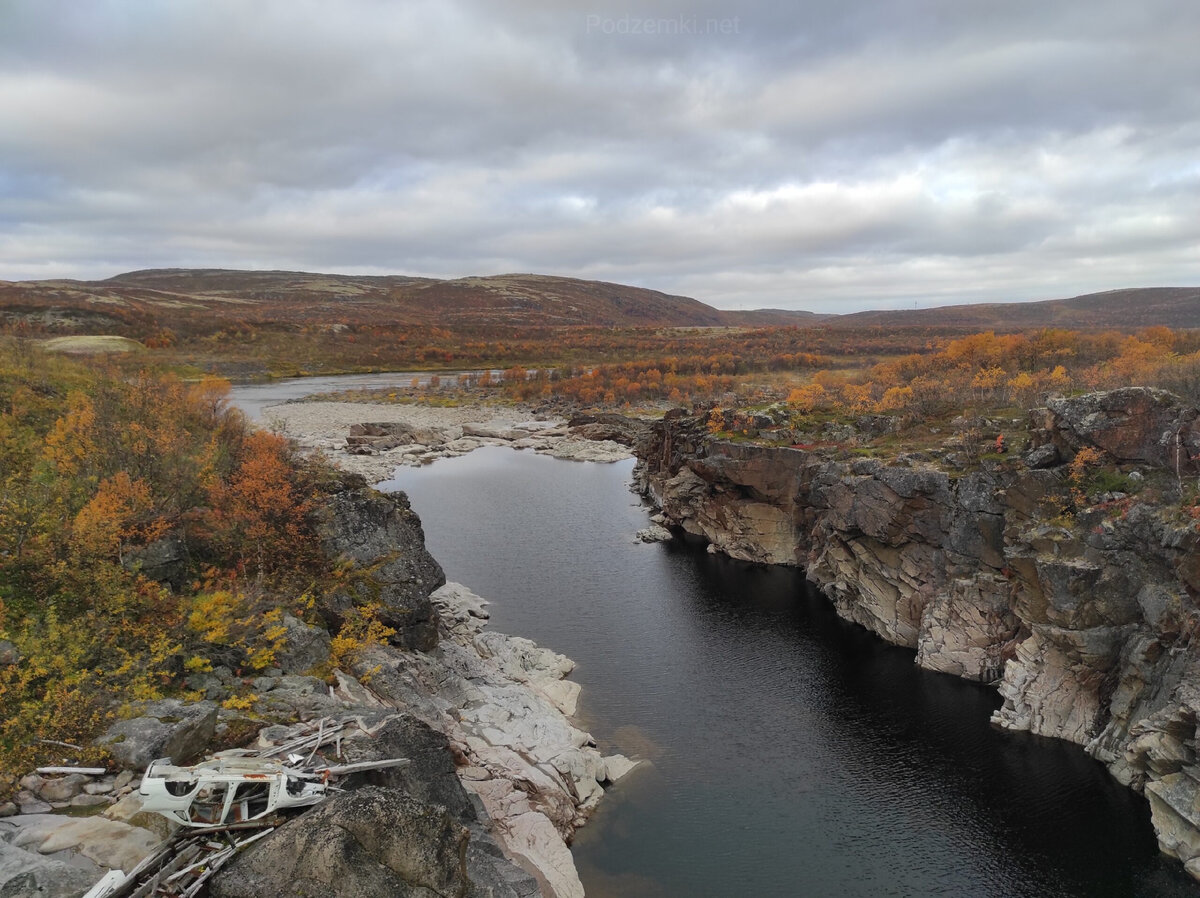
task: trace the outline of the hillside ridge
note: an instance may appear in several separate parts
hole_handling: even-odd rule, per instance
[[[782,309],[722,310],[690,297],[611,282],[532,273],[521,273],[441,279],[403,275],[349,275],[280,270],[199,269],[171,268],[137,270],[94,281],[67,279],[0,282],[0,309],[102,312],[106,308],[146,316],[208,314],[241,320],[323,324],[342,323],[449,326],[468,325],[649,327],[764,327],[768,326],[915,327],[1010,330],[1047,327],[1132,329],[1145,326],[1200,327],[1200,287],[1150,287],[1117,289],[1065,298],[1025,302],[958,304],[919,309],[828,314]]]

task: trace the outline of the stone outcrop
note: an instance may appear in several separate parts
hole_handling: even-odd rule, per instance
[[[396,631],[392,642],[401,647],[427,651],[437,644],[437,626],[429,595],[446,581],[443,570],[426,550],[421,522],[402,493],[383,494],[369,488],[361,476],[345,475],[333,485],[322,509],[321,533],[327,553],[351,564],[358,572],[369,576],[352,591],[337,592],[324,598],[319,609],[331,631],[339,628],[345,613],[351,606],[378,602],[382,609],[379,620]]]
[[[443,637],[435,651],[401,654],[383,647],[365,652],[353,672],[370,676],[370,690],[389,705],[403,709],[449,737],[459,760],[458,774],[466,790],[478,799],[488,819],[498,822],[493,834],[505,852],[537,877],[546,896],[580,898],[583,892],[566,842],[603,796],[603,786],[620,778],[632,768],[622,756],[602,757],[590,735],[571,724],[580,687],[563,679],[574,666],[569,659],[526,640],[484,630],[487,603],[459,584],[448,584],[432,596],[443,622]]]
[[[608,441],[631,447],[636,446],[648,438],[650,431],[649,422],[636,418],[612,413],[577,414],[569,419],[568,426],[570,433],[579,438],[596,441]]]
[[[42,898],[74,898],[85,893],[96,880],[95,871],[69,864],[61,860],[50,858],[0,842],[0,898],[28,898],[33,895]]]
[[[1052,401],[1030,414],[1030,440],[1024,455],[963,465],[960,452],[911,453],[884,461],[823,451],[733,442],[712,436],[701,418],[672,412],[638,446],[637,487],[660,507],[665,522],[706,538],[714,549],[745,560],[801,565],[842,615],[896,644],[914,648],[920,666],[997,686],[1005,702],[993,719],[998,726],[1073,741],[1107,764],[1116,778],[1147,795],[1161,847],[1200,876],[1200,769],[1196,762],[1200,693],[1200,613],[1196,601],[1200,583],[1197,527],[1179,508],[1179,477],[1195,472],[1200,448],[1200,414],[1163,391],[1130,388]],[[1146,488],[1142,497],[1097,489],[1081,504],[1064,464],[1087,446]]]
[[[285,629],[283,646],[276,654],[276,663],[285,674],[304,674],[329,660],[331,649],[331,638],[328,631],[320,627],[309,625],[290,614],[283,614],[281,624]]]
[[[1141,462],[1183,473],[1193,473],[1200,470],[1194,458],[1200,454],[1200,411],[1182,406],[1176,397],[1166,391],[1142,387],[1128,387],[1111,391],[1066,398],[1051,398],[1047,403],[1046,414],[1032,428],[1036,443],[1051,443],[1069,458],[1082,446],[1098,447],[1120,462]]]
[[[290,898],[299,894],[314,898],[338,898],[351,895],[421,898],[440,896],[459,898],[468,894],[469,882],[466,871],[467,831],[446,808],[421,802],[400,789],[366,787],[336,796],[290,822],[240,856],[216,877],[209,891],[213,898]]]
[[[391,478],[398,467],[423,465],[444,458],[461,456],[483,447],[502,446],[564,459],[605,463],[631,458],[631,447],[649,429],[645,421],[618,415],[579,416],[568,421],[557,415],[567,409],[515,407],[488,405],[440,407],[402,403],[389,404],[322,402],[284,403],[264,410],[264,417],[306,449],[324,451],[341,469],[359,473],[375,483]]]
[[[562,679],[574,668],[569,659],[526,640],[484,630],[487,602],[458,584],[448,584],[432,595],[442,631],[440,643],[428,653],[380,645],[364,651],[352,674],[339,671],[333,696],[320,693],[320,712],[332,720],[354,719],[357,725],[340,745],[344,763],[402,757],[410,760],[407,766],[358,773],[340,785],[348,791],[285,825],[240,856],[214,880],[212,895],[228,898],[303,894],[331,898],[378,895],[490,895],[494,898],[582,898],[583,892],[566,842],[603,795],[603,785],[626,774],[635,765],[620,756],[602,757],[590,735],[571,724],[579,687]],[[291,729],[278,725],[262,732],[273,742],[287,741]],[[271,708],[271,691],[260,699],[260,708]]]

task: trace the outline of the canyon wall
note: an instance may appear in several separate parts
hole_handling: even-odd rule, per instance
[[[996,686],[1004,702],[992,719],[997,726],[1072,741],[1106,764],[1118,780],[1147,795],[1160,847],[1200,879],[1200,767],[1196,760],[1200,686],[1200,648],[1196,640],[1200,578],[1197,525],[1188,511],[1195,506],[1200,413],[1159,390],[1129,388],[1050,402],[1030,415],[1024,454],[983,455],[951,440],[941,447],[878,458],[840,448],[807,449],[727,439],[709,432],[706,419],[670,412],[638,446],[637,488],[660,508],[665,522],[707,539],[712,550],[750,561],[801,566],[844,616],[891,642],[913,648],[920,666]],[[1103,468],[1067,464],[1086,448],[1102,454]]]

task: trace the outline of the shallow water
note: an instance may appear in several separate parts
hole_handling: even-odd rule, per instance
[[[998,703],[996,691],[915,668],[911,651],[892,647],[834,615],[826,601],[807,587],[801,572],[729,561],[691,543],[638,544],[632,534],[646,523],[646,511],[626,488],[632,464],[580,464],[494,447],[419,469],[402,469],[392,487],[405,489],[424,522],[429,548],[449,575],[490,599],[494,628],[534,639],[577,660],[584,721],[603,747],[653,761],[608,794],[594,819],[577,836],[574,852],[589,898],[698,898],[702,896],[1198,896],[1200,888],[1157,852],[1144,801],[1113,782],[1102,767],[1073,746],[992,729],[987,718]]]

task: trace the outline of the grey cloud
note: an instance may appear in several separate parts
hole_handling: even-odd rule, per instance
[[[1187,0],[995,3],[919,0],[885,4],[815,0],[800,7],[701,0],[574,4],[537,0],[390,3],[234,2],[152,4],[111,0],[94,4],[10,2],[0,17],[0,277],[98,276],[150,265],[262,266],[443,275],[528,270],[634,282],[731,306],[860,307],[943,299],[1029,298],[1127,285],[1200,282],[1195,209],[1200,185],[1200,66],[1189,38],[1200,30],[1200,8]],[[730,33],[619,34],[595,25],[633,17],[656,22],[738,21]]]

